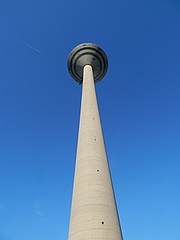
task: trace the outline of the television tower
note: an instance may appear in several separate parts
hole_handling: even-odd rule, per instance
[[[79,45],[73,49],[68,58],[68,69],[70,74],[77,82],[82,83],[82,94],[80,120],[79,129],[74,182],[70,220],[68,240],[123,240],[118,214],[116,204],[112,183],[104,141],[96,96],[95,84],[103,78],[107,71],[108,65],[107,57],[103,50],[95,44],[89,43]]]

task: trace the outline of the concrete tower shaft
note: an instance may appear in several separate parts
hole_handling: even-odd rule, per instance
[[[101,124],[95,90],[93,69],[91,65],[85,65],[83,68],[83,78],[82,95],[80,120],[77,151],[75,172],[71,211],[68,240],[123,240],[117,211],[113,188],[110,173],[106,152]]]

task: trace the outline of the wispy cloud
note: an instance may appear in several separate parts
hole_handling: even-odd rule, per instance
[[[0,205],[0,210],[1,212],[5,210],[5,206],[4,205]]]
[[[23,40],[13,35],[11,35],[12,37],[23,44],[32,49],[38,53],[41,54],[42,52],[33,46],[29,44]]]
[[[38,201],[36,204],[36,214],[38,215],[42,215],[43,214],[41,210],[42,206],[41,205]]]
[[[36,203],[36,213],[38,217],[38,218],[40,221],[44,221],[47,219],[46,216],[45,218],[42,210],[42,206],[40,202],[38,200]]]

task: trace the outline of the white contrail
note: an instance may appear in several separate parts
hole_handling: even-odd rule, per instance
[[[16,40],[22,43],[28,47],[34,50],[40,54],[43,53],[41,51],[32,46],[21,39],[15,36],[13,36]]]

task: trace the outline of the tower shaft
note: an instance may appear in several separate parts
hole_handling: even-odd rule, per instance
[[[94,84],[93,71],[92,67],[90,65],[86,65],[83,70],[83,79],[81,108],[78,141],[74,182],[69,230],[69,235],[68,240],[122,240],[122,235],[118,216],[112,183],[109,168],[101,125],[95,88]]]

